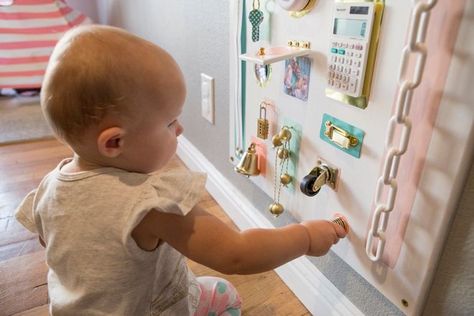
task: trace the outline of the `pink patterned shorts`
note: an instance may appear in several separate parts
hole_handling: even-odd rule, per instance
[[[201,291],[201,295],[199,305],[195,313],[195,316],[216,316],[220,315],[225,316],[240,316],[241,314],[240,307],[241,309],[241,299],[237,291],[233,285],[225,279],[214,277],[204,276],[206,277],[198,277],[197,280],[199,283]]]

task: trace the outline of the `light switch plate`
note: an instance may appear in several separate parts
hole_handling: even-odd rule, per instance
[[[214,124],[215,101],[214,92],[214,78],[211,77],[201,72],[201,115],[212,124]]]

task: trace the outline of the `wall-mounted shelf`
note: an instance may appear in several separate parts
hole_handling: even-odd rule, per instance
[[[311,53],[311,49],[306,48],[294,47],[271,47],[267,48],[263,48],[263,53],[261,48],[256,52],[244,54],[239,56],[241,60],[249,61],[261,65],[265,65],[273,63],[295,57],[305,56]]]

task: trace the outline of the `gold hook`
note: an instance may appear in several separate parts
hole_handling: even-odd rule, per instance
[[[265,107],[265,108],[270,105],[269,102],[268,102],[265,100],[264,100],[260,102],[259,107]]]
[[[254,0],[253,3],[253,8],[254,10],[258,10],[260,7],[260,1],[258,0]]]

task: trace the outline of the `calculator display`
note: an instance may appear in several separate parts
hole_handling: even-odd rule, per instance
[[[367,20],[354,19],[336,18],[334,21],[333,34],[336,35],[350,37],[364,38],[366,33],[367,24]]]

